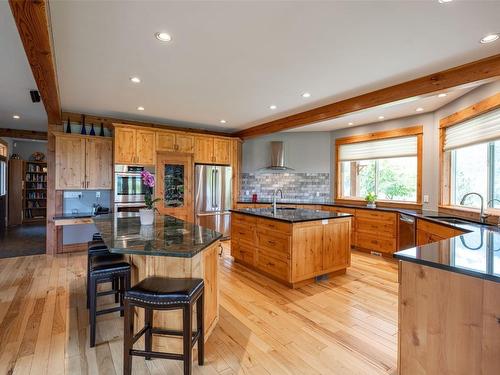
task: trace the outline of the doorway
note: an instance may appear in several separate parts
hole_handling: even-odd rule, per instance
[[[46,252],[46,219],[47,193],[47,164],[45,158],[47,147],[47,142],[38,140],[9,138],[1,138],[0,143],[0,226],[0,258],[42,254]]]

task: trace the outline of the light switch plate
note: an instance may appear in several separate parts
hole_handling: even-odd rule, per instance
[[[429,203],[429,195],[424,195],[423,198],[423,202],[425,203]]]
[[[65,191],[63,195],[65,199],[66,198],[70,198],[68,199],[75,198],[81,198],[82,196],[82,192],[69,191]]]
[[[101,192],[100,191],[96,191],[96,198],[100,198],[101,196]]]

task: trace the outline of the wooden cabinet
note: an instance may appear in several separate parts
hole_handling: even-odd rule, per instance
[[[57,135],[55,139],[55,157],[56,165],[55,182],[56,190],[73,189],[85,189],[86,181],[85,159],[86,155],[85,149],[86,141],[85,137],[65,135]]]
[[[155,143],[155,132],[151,130],[140,129],[127,126],[115,126],[114,131],[115,144],[114,142],[114,162],[117,164],[129,164],[154,165],[156,156]]]
[[[397,250],[398,226],[398,213],[360,209],[356,209],[356,224],[355,226],[356,238],[355,242],[357,247],[367,250],[374,251],[382,253],[391,254]]]
[[[231,149],[232,141],[229,139],[220,138],[205,136],[197,136],[195,139],[195,145],[194,150],[196,163],[214,164],[231,164]]]
[[[194,137],[190,135],[179,133],[160,131],[156,131],[156,150],[159,151],[177,152],[190,153],[194,153]]]
[[[253,268],[274,279],[293,287],[312,281],[316,276],[335,272],[346,268],[350,263],[350,241],[351,217],[328,220],[328,224],[320,221],[297,223],[293,224],[244,214],[232,213],[231,242],[231,252],[235,260]]]
[[[432,222],[420,219],[417,219],[416,234],[416,242],[417,246],[421,246],[426,244],[440,241],[444,239],[454,237],[465,232],[461,231],[461,230],[437,223]]]
[[[56,134],[55,139],[55,157],[56,161],[55,176],[55,180],[56,190],[81,189],[112,189],[112,140],[109,138],[102,138],[76,135]]]

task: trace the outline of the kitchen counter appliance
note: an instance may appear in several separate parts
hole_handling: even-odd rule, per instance
[[[114,202],[114,212],[127,211],[138,211],[139,208],[145,207],[145,187],[142,182],[141,176],[141,172],[145,170],[154,175],[155,171],[154,166],[142,166],[120,165],[115,165]]]

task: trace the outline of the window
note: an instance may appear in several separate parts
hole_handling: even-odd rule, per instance
[[[386,132],[377,133],[364,136],[357,136],[336,140],[338,160],[337,185],[337,199],[364,199],[368,193],[373,192],[377,195],[378,200],[420,203],[420,172],[422,126]]]
[[[469,196],[462,205],[462,199],[465,194],[472,192],[480,193],[484,198],[485,208],[487,203],[493,208],[500,209],[500,109],[490,110],[479,115],[470,107],[462,112],[470,114],[467,118],[457,121],[453,121],[454,118],[460,118],[460,112],[449,117],[441,120],[441,133],[443,148],[443,170],[450,173],[443,173],[442,194],[442,205],[462,206],[480,208],[480,198],[473,196]],[[478,103],[474,108],[484,108]],[[491,101],[491,97],[485,100]]]

